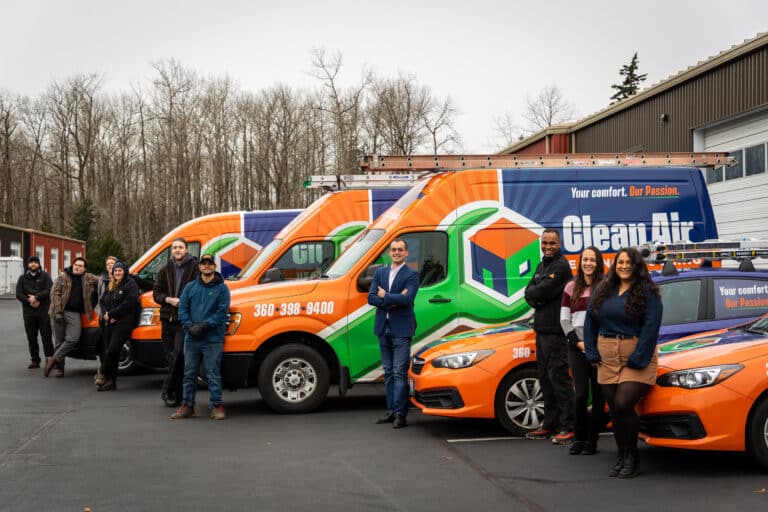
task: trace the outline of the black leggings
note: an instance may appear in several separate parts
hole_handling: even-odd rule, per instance
[[[614,435],[618,449],[623,450],[632,449],[636,447],[639,430],[639,418],[635,410],[636,405],[642,397],[652,386],[638,382],[624,382],[619,384],[603,385],[603,391],[611,410]]]
[[[106,338],[108,341],[105,352],[105,356],[101,368],[101,372],[107,380],[115,380],[117,376],[118,371],[120,351],[126,340],[128,340],[134,325],[132,317],[127,319],[122,319],[115,323],[106,324]]]
[[[576,348],[568,347],[568,359],[573,379],[575,392],[574,397],[575,435],[577,441],[597,443],[600,431],[605,424],[605,415],[604,410],[605,402],[602,388],[597,381],[597,369],[587,361],[585,354]],[[590,396],[592,400],[592,409],[590,414],[588,407]]]

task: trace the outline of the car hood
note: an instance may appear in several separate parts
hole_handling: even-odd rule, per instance
[[[496,349],[502,346],[534,336],[533,331],[526,322],[511,322],[467,331],[436,340],[424,346],[415,355],[425,359],[440,355],[475,350]]]
[[[722,364],[739,363],[762,355],[768,352],[768,335],[746,331],[744,328],[726,330],[719,330],[684,338],[659,345],[659,366],[673,370],[678,370]]]
[[[250,303],[262,301],[269,301],[308,294],[312,292],[317,286],[317,280],[295,280],[291,281],[262,284],[236,289],[231,291],[231,298],[230,302],[231,306],[236,306],[245,303]]]

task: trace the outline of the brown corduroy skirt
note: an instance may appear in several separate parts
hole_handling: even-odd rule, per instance
[[[637,337],[621,339],[599,336],[597,346],[601,359],[601,363],[598,367],[598,383],[603,384],[619,384],[623,382],[639,382],[651,385],[655,385],[658,362],[657,352],[654,354],[648,366],[643,369],[636,369],[628,368],[626,364],[629,357],[634,351],[638,341]]]

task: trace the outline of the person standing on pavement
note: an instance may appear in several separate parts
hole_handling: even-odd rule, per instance
[[[105,260],[105,272],[100,275],[97,287],[97,293],[99,300],[99,304],[97,308],[99,320],[99,340],[97,349],[100,365],[94,378],[94,382],[98,387],[104,383],[104,378],[101,372],[101,368],[104,364],[105,354],[109,341],[107,337],[106,327],[103,318],[103,313],[100,307],[101,300],[108,288],[112,277],[112,269],[114,265],[118,260],[113,256],[107,256]]]
[[[178,308],[178,317],[186,333],[184,347],[185,366],[184,371],[182,404],[170,418],[175,419],[182,419],[194,416],[198,371],[202,362],[208,383],[210,417],[215,420],[222,420],[226,418],[222,397],[221,366],[224,338],[228,322],[228,313],[230,302],[230,293],[221,274],[216,271],[215,258],[210,254],[203,254],[198,262],[199,276],[185,287],[181,295]]]
[[[549,228],[543,231],[540,242],[543,256],[525,290],[525,300],[534,310],[534,330],[536,334],[536,356],[540,382],[544,403],[544,414],[542,427],[525,435],[530,439],[552,439],[553,444],[568,444],[574,440],[573,395],[573,384],[569,374],[567,342],[560,323],[560,309],[564,287],[572,277],[569,263],[560,251],[561,239],[557,230]]]
[[[102,383],[98,385],[98,391],[112,391],[117,389],[116,381],[118,371],[120,352],[124,344],[130,337],[131,332],[135,325],[136,313],[139,302],[139,287],[130,276],[127,265],[119,260],[112,267],[112,278],[107,289],[100,300],[100,308],[108,342],[100,372],[103,377]]]
[[[171,245],[171,260],[159,270],[153,289],[153,299],[160,307],[161,334],[164,353],[167,364],[167,374],[163,382],[161,398],[167,407],[178,407],[181,403],[183,392],[182,388],[184,369],[184,329],[179,319],[178,310],[181,295],[185,287],[198,276],[198,267],[196,258],[187,252],[187,242],[182,238],[174,239]]]
[[[52,357],[47,358],[43,376],[48,377],[53,367],[57,368],[57,377],[64,377],[65,356],[77,348],[82,330],[81,323],[81,314],[91,317],[98,299],[96,290],[98,278],[92,274],[86,272],[88,262],[82,257],[76,257],[71,267],[67,267],[57,278],[52,287],[49,313],[56,345],[55,351]]]
[[[384,372],[387,413],[375,423],[393,423],[393,428],[401,428],[407,426],[408,395],[407,374],[410,364],[412,338],[415,334],[416,322],[414,311],[414,302],[420,283],[419,273],[406,265],[408,254],[407,242],[400,237],[391,242],[389,249],[391,265],[378,268],[374,275],[368,295],[368,303],[376,307],[374,333],[379,339],[382,364]]]
[[[560,322],[568,343],[568,361],[574,384],[575,394],[574,398],[575,440],[568,451],[572,455],[591,455],[597,452],[597,444],[600,432],[605,423],[604,407],[605,403],[601,387],[597,380],[597,369],[586,360],[584,344],[584,327],[586,311],[591,293],[595,286],[601,282],[604,274],[604,266],[602,254],[596,247],[590,246],[583,250],[580,256],[576,277],[565,286],[561,305]],[[592,400],[591,414],[588,407],[590,396]]]
[[[40,368],[41,361],[38,342],[38,332],[40,333],[44,354],[47,358],[53,356],[52,332],[48,310],[50,303],[50,292],[53,284],[50,275],[41,268],[39,257],[32,255],[27,260],[25,273],[19,277],[16,288],[16,298],[22,303],[23,320],[26,333],[31,361],[27,368],[32,369]]]
[[[635,407],[644,394],[655,384],[658,361],[656,348],[663,311],[659,288],[650,277],[646,264],[638,251],[633,248],[623,248],[618,253],[606,278],[593,292],[587,310],[584,331],[585,352],[587,360],[592,364],[597,364],[598,381],[601,385],[611,411],[613,430],[619,456],[616,463],[609,472],[610,477],[629,478],[637,476],[639,463],[637,451],[637,439],[640,426]]]

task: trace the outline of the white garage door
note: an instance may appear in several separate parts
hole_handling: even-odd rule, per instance
[[[730,168],[711,170],[707,172],[707,181],[720,236],[724,239],[753,238],[768,240],[768,159],[768,112],[763,112],[758,114],[706,129],[693,136],[699,141],[695,145],[706,151],[728,152],[738,160],[738,165]]]

